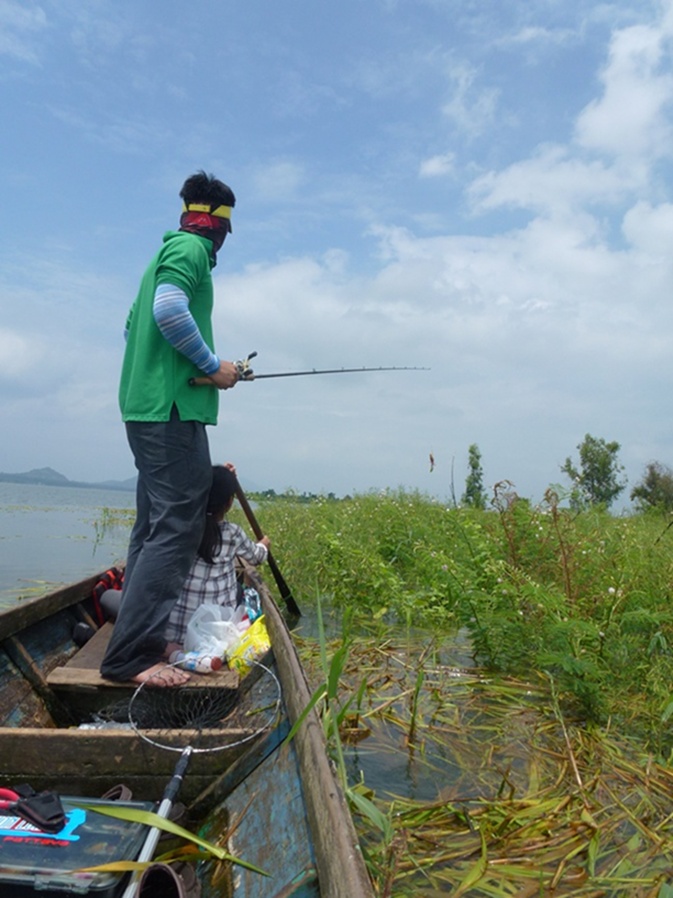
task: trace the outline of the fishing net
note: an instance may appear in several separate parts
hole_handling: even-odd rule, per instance
[[[152,676],[136,688],[130,699],[116,702],[97,711],[94,722],[100,725],[130,727],[147,743],[166,750],[180,752],[189,747],[191,753],[222,751],[252,740],[274,726],[278,719],[281,703],[281,687],[273,671],[259,662],[252,662],[251,669],[238,688],[217,685],[213,677],[194,678],[182,687],[157,687]],[[162,668],[154,677],[161,677]]]

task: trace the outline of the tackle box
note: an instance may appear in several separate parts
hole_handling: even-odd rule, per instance
[[[66,797],[60,796],[67,822],[57,834],[46,833],[23,819],[12,815],[11,811],[0,811],[0,898],[64,898],[78,895],[93,898],[118,898],[127,884],[127,874],[120,872],[74,872],[82,868],[137,858],[142,848],[148,829],[144,824],[116,818],[83,807],[102,807],[131,808],[148,811],[156,809],[152,802],[115,801]]]

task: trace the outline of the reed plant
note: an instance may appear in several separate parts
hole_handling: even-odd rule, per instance
[[[98,547],[104,538],[112,533],[120,533],[125,537],[130,530],[133,524],[135,513],[132,509],[126,508],[115,508],[106,506],[99,509],[97,518],[93,521],[94,535],[94,550]]]
[[[489,511],[449,507],[415,494],[388,492],[294,506],[270,504],[261,511],[287,575],[307,608],[315,591],[329,599],[331,614],[348,621],[349,652],[339,654],[343,633],[330,651],[340,670],[329,686],[338,708],[357,690],[358,724],[369,734],[364,745],[341,745],[339,757],[362,792],[376,773],[366,755],[387,771],[386,788],[368,792],[362,810],[353,805],[374,887],[379,896],[623,896],[673,898],[673,806],[672,739],[673,621],[670,605],[673,530],[661,515],[613,517],[596,508],[578,513],[562,507],[562,497],[551,489],[540,507],[521,499],[503,482]],[[308,638],[302,654],[309,669],[319,655]],[[372,810],[373,805],[387,824],[385,838]]]
[[[507,484],[499,484],[490,510],[452,507],[412,492],[370,493],[343,500],[323,499],[301,504],[288,501],[263,502],[258,513],[266,530],[274,535],[274,554],[282,560],[284,575],[307,606],[314,602],[315,586],[338,613],[348,611],[359,623],[397,626],[412,622],[433,632],[467,633],[476,664],[505,675],[524,676],[530,671],[546,671],[556,682],[564,711],[587,723],[612,724],[664,759],[673,754],[673,734],[669,723],[673,706],[673,551],[673,533],[666,518],[656,514],[615,517],[595,508],[578,513],[562,506],[562,497],[551,489],[539,507],[519,498]]]
[[[373,757],[367,772],[378,771],[383,787],[365,792],[362,772],[357,778],[358,789],[367,799],[361,804],[351,801],[376,894],[384,898],[449,895],[492,896],[633,896],[637,898],[671,898],[670,873],[673,862],[673,771],[609,728],[587,727],[565,716],[553,678],[532,673],[525,681],[452,665],[451,648],[432,637],[424,644],[390,636],[384,643],[380,633],[352,641],[346,655],[338,637],[323,655],[339,661],[329,667],[333,709],[342,706],[358,681],[359,719],[368,734],[364,752],[342,740],[339,750],[340,764],[348,769]],[[299,647],[310,676],[320,681],[324,674],[313,638],[298,637]]]

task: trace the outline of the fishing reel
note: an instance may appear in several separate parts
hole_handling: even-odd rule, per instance
[[[257,352],[253,351],[243,360],[236,361],[235,366],[238,372],[239,378],[241,380],[254,380],[254,372],[250,365],[250,361],[257,356]]]

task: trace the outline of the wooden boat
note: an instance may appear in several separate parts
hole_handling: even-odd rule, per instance
[[[309,703],[309,688],[284,617],[254,569],[245,568],[245,576],[260,592],[271,645],[268,662],[282,688],[282,713],[274,727],[253,740],[216,753],[193,756],[178,798],[187,808],[187,825],[214,843],[227,838],[228,851],[266,872],[268,877],[234,864],[227,870],[211,861],[197,864],[203,898],[371,898],[373,893],[346,801],[329,760],[321,724],[314,711],[308,714],[290,743],[284,737]],[[120,783],[129,788],[135,801],[158,802],[174,770],[176,754],[150,746],[131,729],[83,725],[97,709],[131,694],[133,688],[103,680],[97,671],[112,624],[97,625],[91,592],[100,575],[94,576],[0,612],[0,786],[27,782],[36,790],[51,790],[62,796],[99,798]],[[243,689],[247,678],[237,684],[237,674],[227,669],[199,678],[210,689]],[[81,649],[73,640],[75,625],[82,621],[97,631]],[[6,868],[0,839],[0,877]],[[121,880],[111,894],[117,895],[125,888]]]

